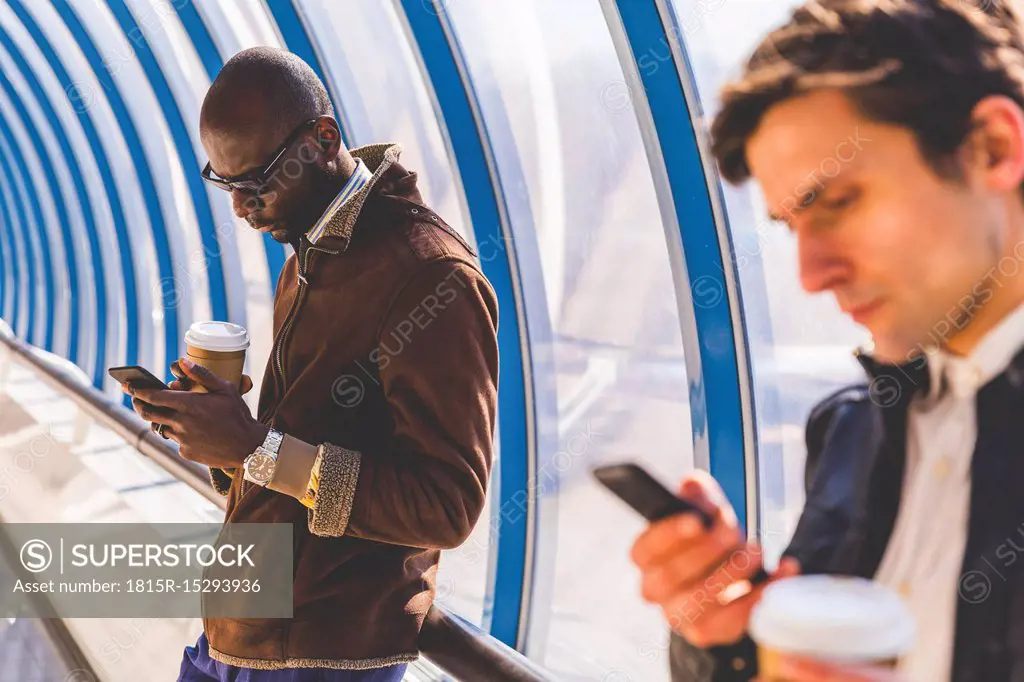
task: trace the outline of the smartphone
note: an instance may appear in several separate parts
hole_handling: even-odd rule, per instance
[[[108,374],[120,384],[128,383],[136,388],[153,389],[168,389],[169,387],[161,380],[144,368],[139,366],[126,366],[124,367],[113,367],[108,369]]]
[[[682,513],[692,513],[698,516],[707,530],[714,525],[714,516],[693,503],[672,493],[639,465],[629,462],[602,466],[593,469],[593,473],[597,480],[649,521],[654,522]],[[766,581],[770,577],[763,567],[748,580],[753,587]]]
[[[674,515],[684,513],[695,513],[707,529],[715,523],[712,515],[694,504],[672,493],[644,469],[635,463],[621,463],[597,467],[592,471],[597,480],[650,522],[655,522]]]

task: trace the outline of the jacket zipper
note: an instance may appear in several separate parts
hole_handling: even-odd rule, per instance
[[[279,378],[275,376],[275,389],[278,393],[278,404],[285,388],[285,380],[283,364],[283,348],[286,337],[298,315],[308,283],[306,273],[308,273],[310,253],[314,251],[323,251],[327,253],[337,253],[324,249],[320,249],[310,246],[306,250],[300,262],[298,276],[298,291],[280,331],[277,336],[272,347],[273,367],[277,370]],[[238,501],[236,503],[236,508],[255,484],[246,485],[247,481],[243,477]],[[260,422],[270,427],[273,417],[273,410],[270,410],[265,418]]]
[[[284,392],[286,383],[285,378],[285,342],[299,312],[309,282],[306,278],[306,274],[309,270],[309,255],[313,247],[308,247],[302,256],[302,260],[299,266],[299,290],[295,295],[295,300],[285,319],[285,324],[281,326],[281,332],[273,345],[273,363],[276,368],[280,379],[280,390]],[[274,388],[278,388],[278,382],[274,381]]]
[[[275,388],[281,397],[286,386],[286,381],[283,363],[283,349],[289,333],[297,318],[300,309],[309,286],[307,275],[310,269],[310,258],[312,252],[317,251],[333,255],[341,253],[338,251],[320,248],[310,245],[306,249],[300,262],[298,276],[298,289],[295,299],[275,340],[272,348],[273,366],[277,371],[278,375],[275,379]],[[263,420],[264,424],[269,425],[272,417],[268,416]]]

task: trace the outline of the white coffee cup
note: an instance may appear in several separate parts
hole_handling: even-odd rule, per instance
[[[825,662],[853,664],[870,664],[892,668],[913,645],[916,631],[912,617],[899,595],[877,582],[857,577],[813,575],[786,578],[767,587],[751,616],[749,634],[758,646],[759,676],[767,682],[788,682],[779,674],[779,659],[782,654],[797,655]]]
[[[245,328],[228,322],[209,321],[192,323],[185,336],[186,356],[195,363],[205,367],[215,374],[236,386],[240,386],[245,360],[246,352],[250,344],[249,336]],[[190,390],[198,392],[207,391],[202,386],[192,385]]]

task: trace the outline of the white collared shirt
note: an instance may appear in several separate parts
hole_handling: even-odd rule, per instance
[[[914,399],[909,409],[907,439],[907,464],[900,507],[892,535],[875,579],[903,594],[919,631],[913,651],[900,662],[900,669],[910,682],[946,682],[950,679],[956,614],[964,550],[966,545],[971,483],[971,463],[977,437],[976,395],[980,388],[1004,371],[1024,343],[1024,305],[1019,306],[985,336],[970,355],[962,358],[941,350],[928,354],[931,383],[928,394]]]

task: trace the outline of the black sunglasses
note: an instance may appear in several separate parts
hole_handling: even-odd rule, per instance
[[[304,133],[306,129],[315,124],[320,119],[311,119],[294,129],[271,157],[271,161],[264,166],[262,170],[250,172],[233,178],[222,178],[213,171],[208,161],[201,174],[204,180],[228,192],[236,190],[252,194],[259,194],[265,188],[272,176],[275,167],[285,155],[291,145]]]

